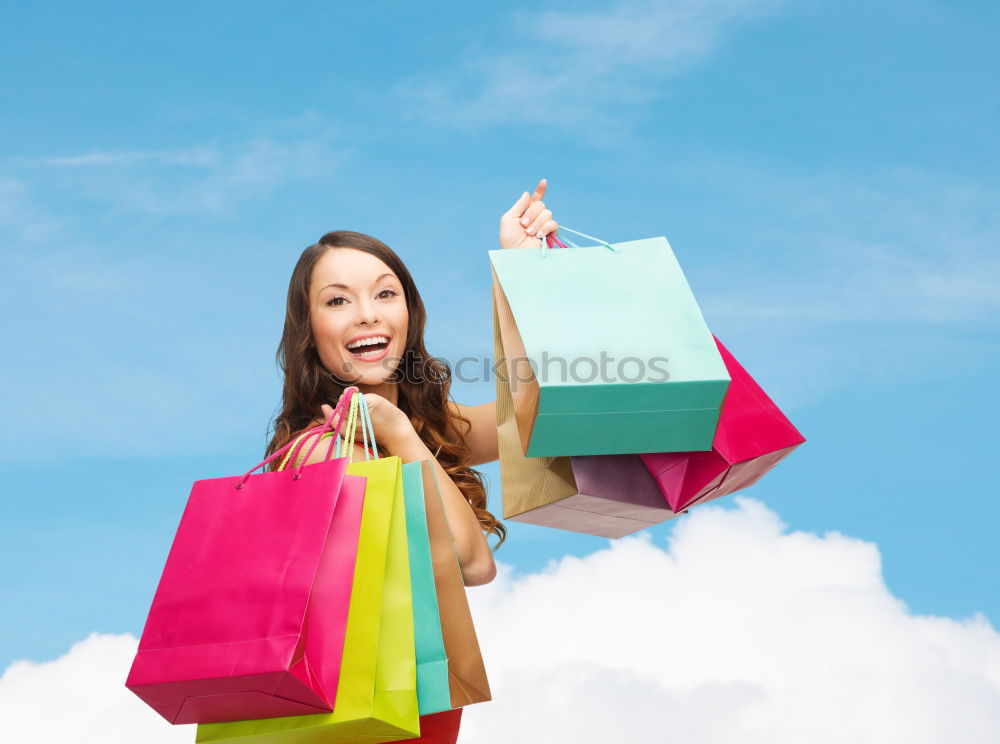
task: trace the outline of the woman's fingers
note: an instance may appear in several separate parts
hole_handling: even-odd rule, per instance
[[[535,201],[528,207],[523,216],[519,221],[520,225],[527,230],[541,213],[546,209],[545,204],[541,201]]]
[[[516,220],[522,216],[531,203],[531,197],[527,192],[523,192],[521,196],[518,199],[505,214],[504,217],[512,218]]]
[[[329,422],[333,428],[337,428],[344,417],[346,413],[346,405],[341,407],[343,400],[351,390],[355,394],[359,394],[359,389],[355,386],[350,386],[344,390],[339,397],[336,406],[341,408],[334,417],[335,407],[325,403],[321,404],[321,411],[324,422]]]
[[[328,428],[329,431],[335,432],[339,430],[343,416],[343,411],[335,412],[335,408],[327,404],[322,404],[321,407],[323,426]]]
[[[343,401],[346,396],[353,391],[354,394],[358,394],[359,390],[356,386],[349,386],[342,392],[338,399],[337,405],[339,406]]]
[[[500,217],[500,243],[502,248],[508,248],[527,247],[532,241],[526,239],[533,236],[546,219],[538,220],[539,216],[545,211],[545,206],[542,200],[547,188],[547,180],[543,178],[538,183],[533,193],[523,192],[511,207]]]
[[[535,235],[545,223],[551,220],[552,216],[551,210],[543,209],[532,221],[532,223],[526,228],[526,232],[530,235]]]
[[[548,219],[538,228],[537,233],[538,237],[543,238],[548,235],[555,235],[558,230],[558,223],[552,219]]]
[[[335,408],[327,404],[323,404],[321,407],[324,424],[330,426],[331,430],[336,430],[340,425],[340,423],[343,418],[343,411],[335,412]]]
[[[532,194],[524,192],[507,211],[504,216],[518,219],[522,217],[527,209],[534,203],[541,201],[547,189],[547,179],[541,179]]]

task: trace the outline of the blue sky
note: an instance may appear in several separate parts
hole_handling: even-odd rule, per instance
[[[19,4],[6,8],[0,36],[0,297],[5,350],[0,381],[7,424],[0,435],[4,519],[0,525],[0,668],[16,658],[51,659],[92,631],[138,634],[192,480],[242,472],[259,459],[281,388],[274,363],[289,273],[300,251],[329,229],[353,229],[377,235],[399,251],[414,273],[430,313],[428,348],[445,358],[491,353],[488,261],[500,213],[541,175],[550,179],[549,203],[562,223],[608,240],[668,236],[712,328],[788,414],[810,441],[751,491],[795,530],[840,532],[878,544],[888,587],[916,613],[1000,620],[994,482],[999,256],[997,6],[985,3],[673,0],[661,2],[459,4],[323,3]],[[511,539],[497,556],[520,571],[534,571],[565,554],[586,555],[607,541],[512,524]],[[489,384],[456,386],[456,399],[474,404],[493,395]],[[498,470],[491,466],[491,501],[499,512]]]

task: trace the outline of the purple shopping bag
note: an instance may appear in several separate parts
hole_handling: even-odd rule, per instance
[[[157,589],[126,685],[171,723],[207,723],[328,712],[333,709],[353,579],[366,478],[346,475],[347,460],[340,458],[287,470],[251,475],[256,469],[285,454],[292,442],[243,476],[202,480],[194,484]],[[333,419],[350,399],[349,393],[328,422],[313,431],[330,431]]]

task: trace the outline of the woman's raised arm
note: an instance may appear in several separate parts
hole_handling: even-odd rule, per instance
[[[538,248],[545,235],[557,233],[558,223],[552,219],[552,214],[542,201],[547,188],[547,179],[541,179],[533,193],[524,192],[508,211],[501,216],[499,241],[502,248]],[[461,432],[472,454],[471,465],[479,465],[497,460],[499,456],[496,422],[496,402],[472,406],[450,403],[453,412],[469,421],[468,431]]]
[[[466,430],[462,432],[464,440],[470,451],[471,457],[470,465],[475,466],[495,461],[499,458],[498,443],[498,435],[496,421],[496,403],[492,402],[471,406],[448,402],[452,413],[467,420],[469,424]]]

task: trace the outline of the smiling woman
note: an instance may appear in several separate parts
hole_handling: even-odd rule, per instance
[[[379,240],[353,231],[330,232],[302,253],[290,278],[284,329],[276,357],[285,377],[282,409],[274,423],[274,432],[266,454],[274,453],[302,431],[323,422],[349,386],[355,386],[366,396],[376,437],[384,450],[407,461],[430,460],[434,464],[466,585],[484,584],[492,580],[497,570],[485,535],[497,535],[501,544],[507,534],[503,526],[486,508],[486,490],[481,476],[472,466],[498,459],[495,403],[468,407],[449,400],[451,370],[427,351],[424,341],[426,314],[421,297],[407,268],[397,254]],[[501,219],[500,242],[504,248],[538,247],[540,238],[558,229],[541,199],[547,186],[543,180],[531,197],[526,191]],[[316,462],[325,456],[324,448],[316,448],[307,462]]]
[[[323,366],[342,380],[356,384],[379,385],[393,363],[383,364],[386,359],[399,360],[406,348],[410,314],[402,284],[395,272],[387,270],[388,248],[373,238],[356,233],[341,232],[325,235],[319,244],[327,248],[334,242],[339,249],[324,251],[313,269],[309,293],[314,300],[310,320],[314,347]]]

